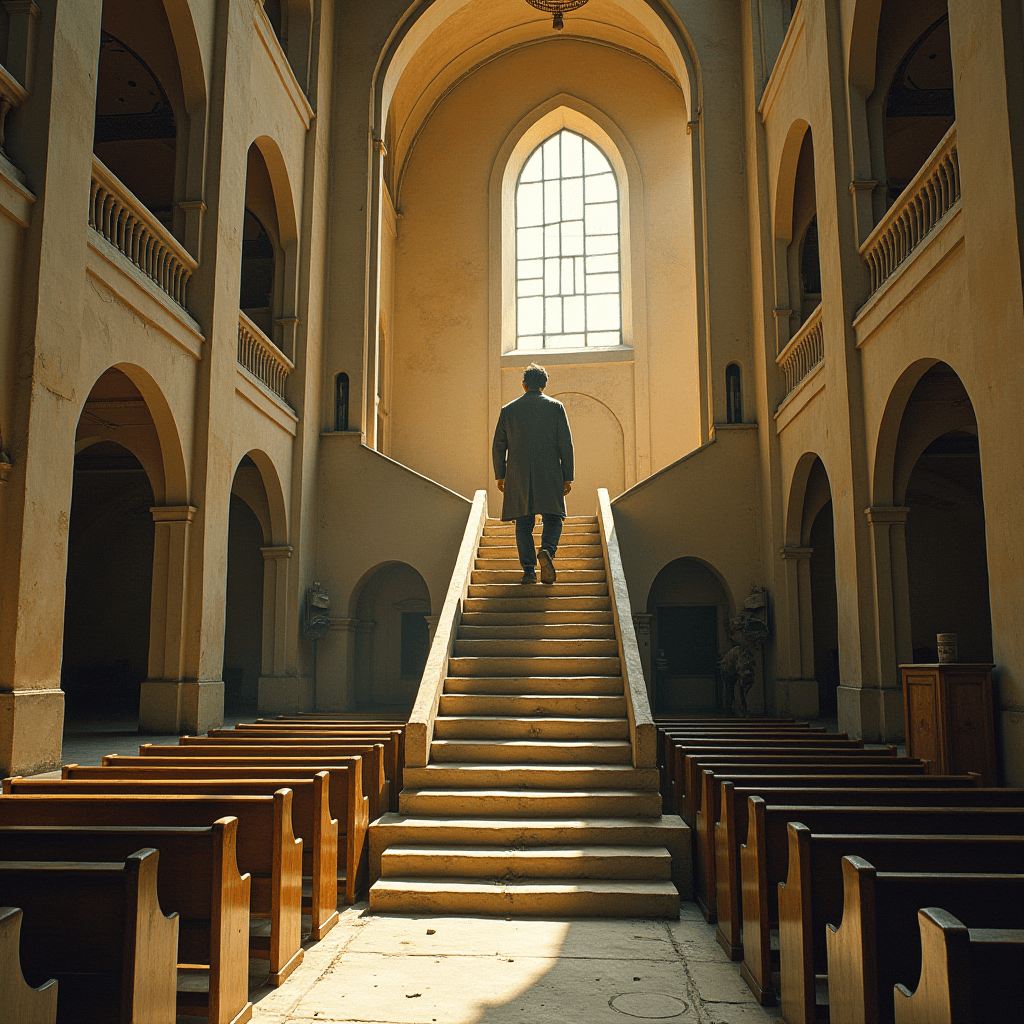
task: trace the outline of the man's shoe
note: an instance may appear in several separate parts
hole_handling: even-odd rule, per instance
[[[520,581],[521,584],[535,584],[538,582],[536,574],[533,570],[524,571],[524,572]]]
[[[541,582],[548,585],[555,584],[557,575],[551,554],[545,549],[541,548],[538,554],[541,570]]]

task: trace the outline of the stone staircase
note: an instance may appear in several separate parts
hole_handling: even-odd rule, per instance
[[[487,519],[442,694],[427,767],[406,767],[399,813],[386,814],[370,827],[371,908],[372,912],[510,914],[562,916],[677,917],[680,897],[673,878],[684,885],[689,871],[689,835],[678,817],[662,817],[657,768],[633,768],[627,709],[597,517],[568,517],[556,560],[558,579],[554,585],[522,585],[513,525]]]

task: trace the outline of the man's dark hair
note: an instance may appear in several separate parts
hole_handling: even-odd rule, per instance
[[[525,370],[523,376],[523,381],[529,390],[542,390],[546,385],[548,381],[548,375],[545,368],[535,363],[531,363]]]

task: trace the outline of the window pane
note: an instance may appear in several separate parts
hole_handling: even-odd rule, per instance
[[[563,305],[564,328],[567,333],[582,333],[585,329],[585,300],[583,296],[565,298]]]
[[[539,350],[543,348],[543,336],[528,336],[518,338],[517,346],[519,349],[532,350]]]
[[[604,274],[602,275],[587,275],[587,294],[608,293],[619,293],[619,280],[617,274]]]
[[[559,293],[560,277],[560,260],[557,258],[549,258],[544,261],[545,265],[544,270],[544,291],[546,295],[556,295]]]
[[[517,287],[517,293],[519,297],[543,295],[543,281],[539,279],[534,280],[519,280]]]
[[[580,220],[583,215],[583,178],[574,178],[562,181],[562,219],[567,220]]]
[[[607,159],[601,151],[592,143],[588,139],[583,139],[584,161],[585,174],[597,174],[611,171],[611,167]]]
[[[527,161],[520,176],[520,182],[533,182],[541,180],[542,172],[542,155],[540,150],[537,150]]]
[[[544,186],[544,223],[548,224],[561,221],[560,202],[560,181],[545,181]]]
[[[543,329],[543,298],[538,297],[518,299],[518,331],[523,334],[532,334],[541,333]]]
[[[586,252],[588,257],[592,255],[599,254],[618,253],[618,235],[592,235],[588,234],[586,241]]]
[[[616,232],[618,227],[618,203],[587,204],[585,218],[586,230],[588,234],[611,234]]]
[[[566,221],[561,224],[562,247],[561,252],[565,255],[581,255],[584,251],[584,244],[583,221]]]
[[[592,332],[587,335],[587,343],[588,347],[610,347],[622,345],[622,341],[620,332]]]
[[[562,163],[561,167],[562,175],[566,178],[583,175],[583,141],[582,137],[570,132],[562,131],[561,136],[561,157]]]
[[[531,279],[543,277],[543,261],[538,259],[536,260],[522,260],[517,263],[517,277],[520,279]]]
[[[576,289],[578,293],[582,293],[585,289],[585,259],[582,257],[575,257],[575,265]]]
[[[620,329],[620,302],[618,294],[596,295],[587,297],[587,323],[588,331],[607,331]]]
[[[574,260],[571,258],[562,258],[561,263],[561,285],[560,290],[562,295],[570,295],[574,294],[576,290],[575,281],[575,273]]]
[[[520,228],[518,232],[518,239],[517,258],[522,260],[543,257],[543,228],[537,227],[535,228]]]
[[[586,268],[588,273],[609,273],[618,271],[618,254],[610,254],[612,255],[592,256],[588,256],[586,260]]]
[[[524,227],[543,223],[542,192],[543,186],[539,183],[520,185],[517,195],[517,226]]]
[[[556,297],[552,298],[549,297],[544,300],[545,306],[544,329],[546,335],[562,332],[562,300]]]
[[[558,136],[554,136],[543,144],[544,164],[544,178],[546,181],[553,180],[557,180],[561,175],[559,154],[560,146]]]
[[[612,202],[618,199],[617,185],[613,174],[609,173],[595,176],[587,176],[586,181],[586,199],[587,203],[602,202]]]
[[[544,229],[545,245],[545,255],[549,257],[561,255],[560,236],[560,225],[556,223],[550,225],[546,225]]]
[[[545,339],[547,349],[556,348],[563,349],[584,347],[585,343],[585,335],[581,334],[559,334],[559,335],[547,335]]]

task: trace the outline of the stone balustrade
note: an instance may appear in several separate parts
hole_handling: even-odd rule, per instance
[[[785,397],[789,396],[797,387],[824,358],[824,339],[820,303],[775,360],[785,378]]]
[[[956,126],[955,122],[918,173],[858,250],[869,269],[871,294],[879,289],[960,198],[961,188],[958,158]]]
[[[197,266],[196,261],[154,216],[95,156],[93,164],[89,218],[90,225],[182,307],[186,307],[188,283]]]
[[[4,149],[6,119],[9,111],[23,103],[27,97],[27,92],[2,64],[0,67],[0,154]]]
[[[287,379],[294,365],[253,322],[243,312],[239,311],[238,344],[238,363],[277,395],[284,399]]]

